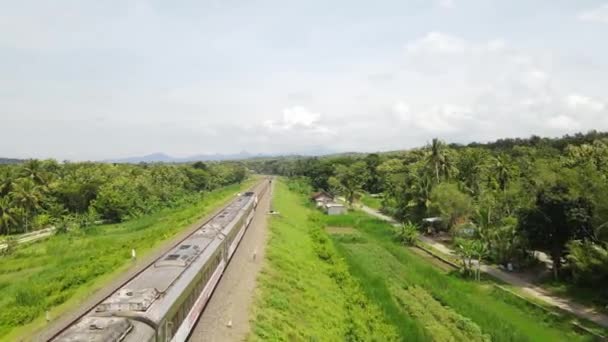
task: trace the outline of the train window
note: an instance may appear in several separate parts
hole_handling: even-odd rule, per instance
[[[182,249],[187,249],[191,247],[191,245],[182,245],[181,244],[180,249],[184,250]]]
[[[165,259],[165,260],[170,261],[176,260],[181,256],[178,254],[172,254],[168,255]]]

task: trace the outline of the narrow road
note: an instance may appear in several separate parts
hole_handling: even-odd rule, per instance
[[[608,315],[602,313],[593,308],[576,303],[569,299],[560,297],[553,295],[548,291],[520,277],[515,273],[510,273],[492,265],[481,265],[481,271],[491,276],[504,282],[519,288],[528,295],[533,297],[551,306],[553,306],[581,318],[585,319],[605,328],[608,328]],[[454,251],[448,247],[428,237],[420,236],[420,240],[439,251],[445,254],[454,255]],[[398,224],[394,219],[381,213],[374,209],[360,204],[359,207],[363,212],[394,224]]]
[[[222,341],[243,341],[247,337],[250,330],[249,319],[257,277],[262,267],[267,239],[267,222],[272,194],[272,187],[259,202],[256,214],[251,224],[242,239],[234,255],[201,316],[188,341],[196,342],[203,341],[207,342]]]

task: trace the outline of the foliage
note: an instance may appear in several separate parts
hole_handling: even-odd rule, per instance
[[[335,192],[344,194],[348,203],[353,203],[356,197],[357,193],[363,189],[364,184],[368,181],[369,177],[367,164],[363,162],[356,162],[348,166],[339,164],[335,166],[335,176],[329,178],[328,182]]]
[[[472,200],[469,195],[459,190],[457,185],[452,183],[441,183],[434,188],[430,195],[432,206],[431,213],[436,213],[440,215],[447,224],[449,230],[450,229],[461,223],[467,222],[474,210]]]
[[[397,328],[402,340],[408,341],[592,341],[590,337],[578,334],[572,330],[569,319],[555,317],[540,309],[515,298],[498,292],[487,281],[471,282],[453,273],[446,273],[395,241],[393,237],[393,228],[389,223],[383,222],[359,212],[352,212],[346,215],[324,217],[325,225],[335,227],[353,227],[362,238],[353,243],[337,236],[332,239],[338,251],[346,260],[351,274],[361,285],[367,296],[381,307],[390,322]]]
[[[8,236],[8,237],[1,241],[0,240],[0,244],[5,244],[4,249],[0,250],[0,256],[7,256],[13,254],[17,246],[17,242],[15,238],[11,236]]]
[[[295,177],[306,177],[314,189],[340,192],[351,201],[360,195],[363,203],[378,208],[400,221],[422,222],[423,218],[440,215],[451,228],[469,224],[476,227],[477,236],[487,248],[489,260],[499,263],[527,263],[535,250],[547,251],[553,258],[571,263],[567,256],[570,251],[565,246],[569,241],[583,236],[596,242],[608,243],[608,133],[592,131],[585,134],[579,133],[558,138],[545,138],[534,136],[528,138],[502,139],[488,143],[473,143],[466,146],[446,143],[435,138],[426,146],[405,151],[368,154],[346,154],[312,158],[296,157],[262,159],[247,161],[247,166],[257,171]],[[555,210],[551,210],[538,199],[552,197],[557,185],[567,188],[562,204],[555,203]],[[369,193],[375,193],[382,189],[381,204],[370,200]],[[556,273],[562,263],[556,262]]]
[[[230,184],[241,182],[246,176],[246,169],[242,164],[232,162],[205,164],[200,162],[189,165],[169,165],[155,164],[149,165],[109,164],[85,162],[81,163],[58,163],[52,160],[29,160],[20,164],[0,165],[0,234],[11,234],[27,232],[32,229],[42,228],[65,216],[71,216],[79,226],[87,226],[100,219],[112,222],[118,222],[158,211],[163,208],[176,206],[205,192]]]
[[[608,246],[605,244],[588,241],[575,240],[568,243],[567,247],[569,252],[567,258],[576,283],[585,286],[591,286],[604,287],[605,294],[608,295],[608,290],[606,290],[605,285],[608,284]]]
[[[526,248],[527,250],[527,242],[524,237],[520,234],[517,228],[517,219],[513,217],[507,217],[494,226],[488,226],[479,230],[480,236],[482,240],[488,247],[488,257],[495,262],[504,265],[511,262],[522,261],[527,257]]]
[[[473,276],[478,280],[480,280],[480,269],[482,260],[487,254],[487,249],[484,243],[480,240],[466,239],[460,238],[455,241],[456,252],[462,261],[464,275]]]
[[[210,213],[233,196],[237,192],[247,188],[251,183],[228,186],[201,196],[191,203],[187,203],[175,208],[169,208],[141,218],[121,223],[100,225],[83,231],[75,228],[73,219],[62,218],[65,227],[69,226],[73,228],[38,242],[21,246],[9,256],[0,257],[0,336],[0,340],[31,340],[20,335],[32,333],[33,329],[27,324],[43,316],[46,310],[55,310],[59,305],[65,309],[65,305],[76,306],[94,290],[103,286],[114,277],[121,274],[131,263],[131,249],[136,249],[138,254],[144,256],[156,247],[161,242],[173,236],[203,216]],[[62,230],[58,224],[58,231]]]
[[[555,278],[557,278],[561,267],[561,259],[566,249],[566,244],[573,239],[590,237],[592,231],[591,227],[592,205],[587,199],[580,197],[573,197],[569,189],[564,184],[558,184],[548,189],[540,191],[537,198],[535,207],[522,212],[519,219],[520,230],[524,233],[531,246],[549,253],[553,261]]]
[[[386,322],[382,311],[368,299],[358,285],[350,276],[346,265],[337,254],[321,223],[322,216],[306,206],[307,196],[291,190],[281,181],[276,184],[273,194],[273,207],[283,214],[271,217],[269,223],[270,237],[266,252],[267,262],[259,278],[259,292],[255,300],[251,341],[283,340],[330,341],[392,341],[397,339],[395,328]]]
[[[395,239],[403,245],[412,246],[416,244],[419,234],[419,227],[415,224],[410,221],[403,223],[398,227],[396,228],[395,233]]]

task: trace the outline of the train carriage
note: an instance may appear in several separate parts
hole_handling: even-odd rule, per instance
[[[195,324],[252,219],[258,202],[258,195],[252,191],[241,194],[218,214],[183,241],[162,256],[79,320],[51,341],[88,341],[92,342],[105,341],[141,342],[152,341],[185,341]]]

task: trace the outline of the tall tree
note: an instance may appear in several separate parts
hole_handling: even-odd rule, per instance
[[[553,261],[554,276],[557,280],[560,273],[562,257],[566,251],[566,244],[573,239],[583,239],[591,236],[593,232],[591,221],[593,213],[592,204],[586,198],[573,196],[564,184],[559,183],[547,189],[541,190],[537,196],[535,207],[521,211],[519,219],[519,229],[524,233],[532,248],[548,252]]]
[[[442,178],[449,179],[457,173],[455,162],[452,157],[451,152],[447,145],[442,141],[436,138],[434,138],[428,147],[427,162],[428,167],[434,175],[436,183],[441,183]]]
[[[442,141],[437,138],[433,138],[431,143],[429,147],[430,153],[428,157],[428,162],[431,168],[434,172],[435,177],[437,182],[440,182],[440,172],[445,162],[445,145]]]
[[[507,188],[508,184],[512,177],[512,167],[510,164],[510,162],[505,155],[500,154],[494,157],[492,161],[492,173],[494,176],[499,189],[504,192]]]
[[[9,167],[4,167],[0,169],[0,197],[8,195],[12,188],[12,187],[14,180],[14,176]]]
[[[42,194],[39,188],[31,178],[22,178],[15,182],[11,196],[16,205],[23,209],[24,213],[24,229],[26,233],[29,228],[29,223],[32,216],[39,207],[42,200]]]
[[[358,192],[360,192],[368,177],[367,167],[365,163],[366,162],[358,161],[349,166],[343,165],[336,165],[335,170],[335,176],[330,179],[331,185],[345,195],[347,201],[352,204]]]
[[[34,182],[39,185],[46,185],[47,179],[46,181],[46,176],[44,171],[42,162],[40,160],[32,159],[27,161],[22,165],[21,172],[21,176],[31,179]]]
[[[368,179],[364,187],[367,192],[374,193],[378,193],[382,191],[382,184],[380,176],[378,172],[378,167],[381,162],[380,158],[378,154],[373,153],[366,156],[364,160],[367,166],[367,170],[369,175]]]
[[[8,197],[0,197],[0,234],[9,234],[12,226],[16,224],[16,220],[14,216],[14,212],[12,207],[12,203],[10,201]]]

